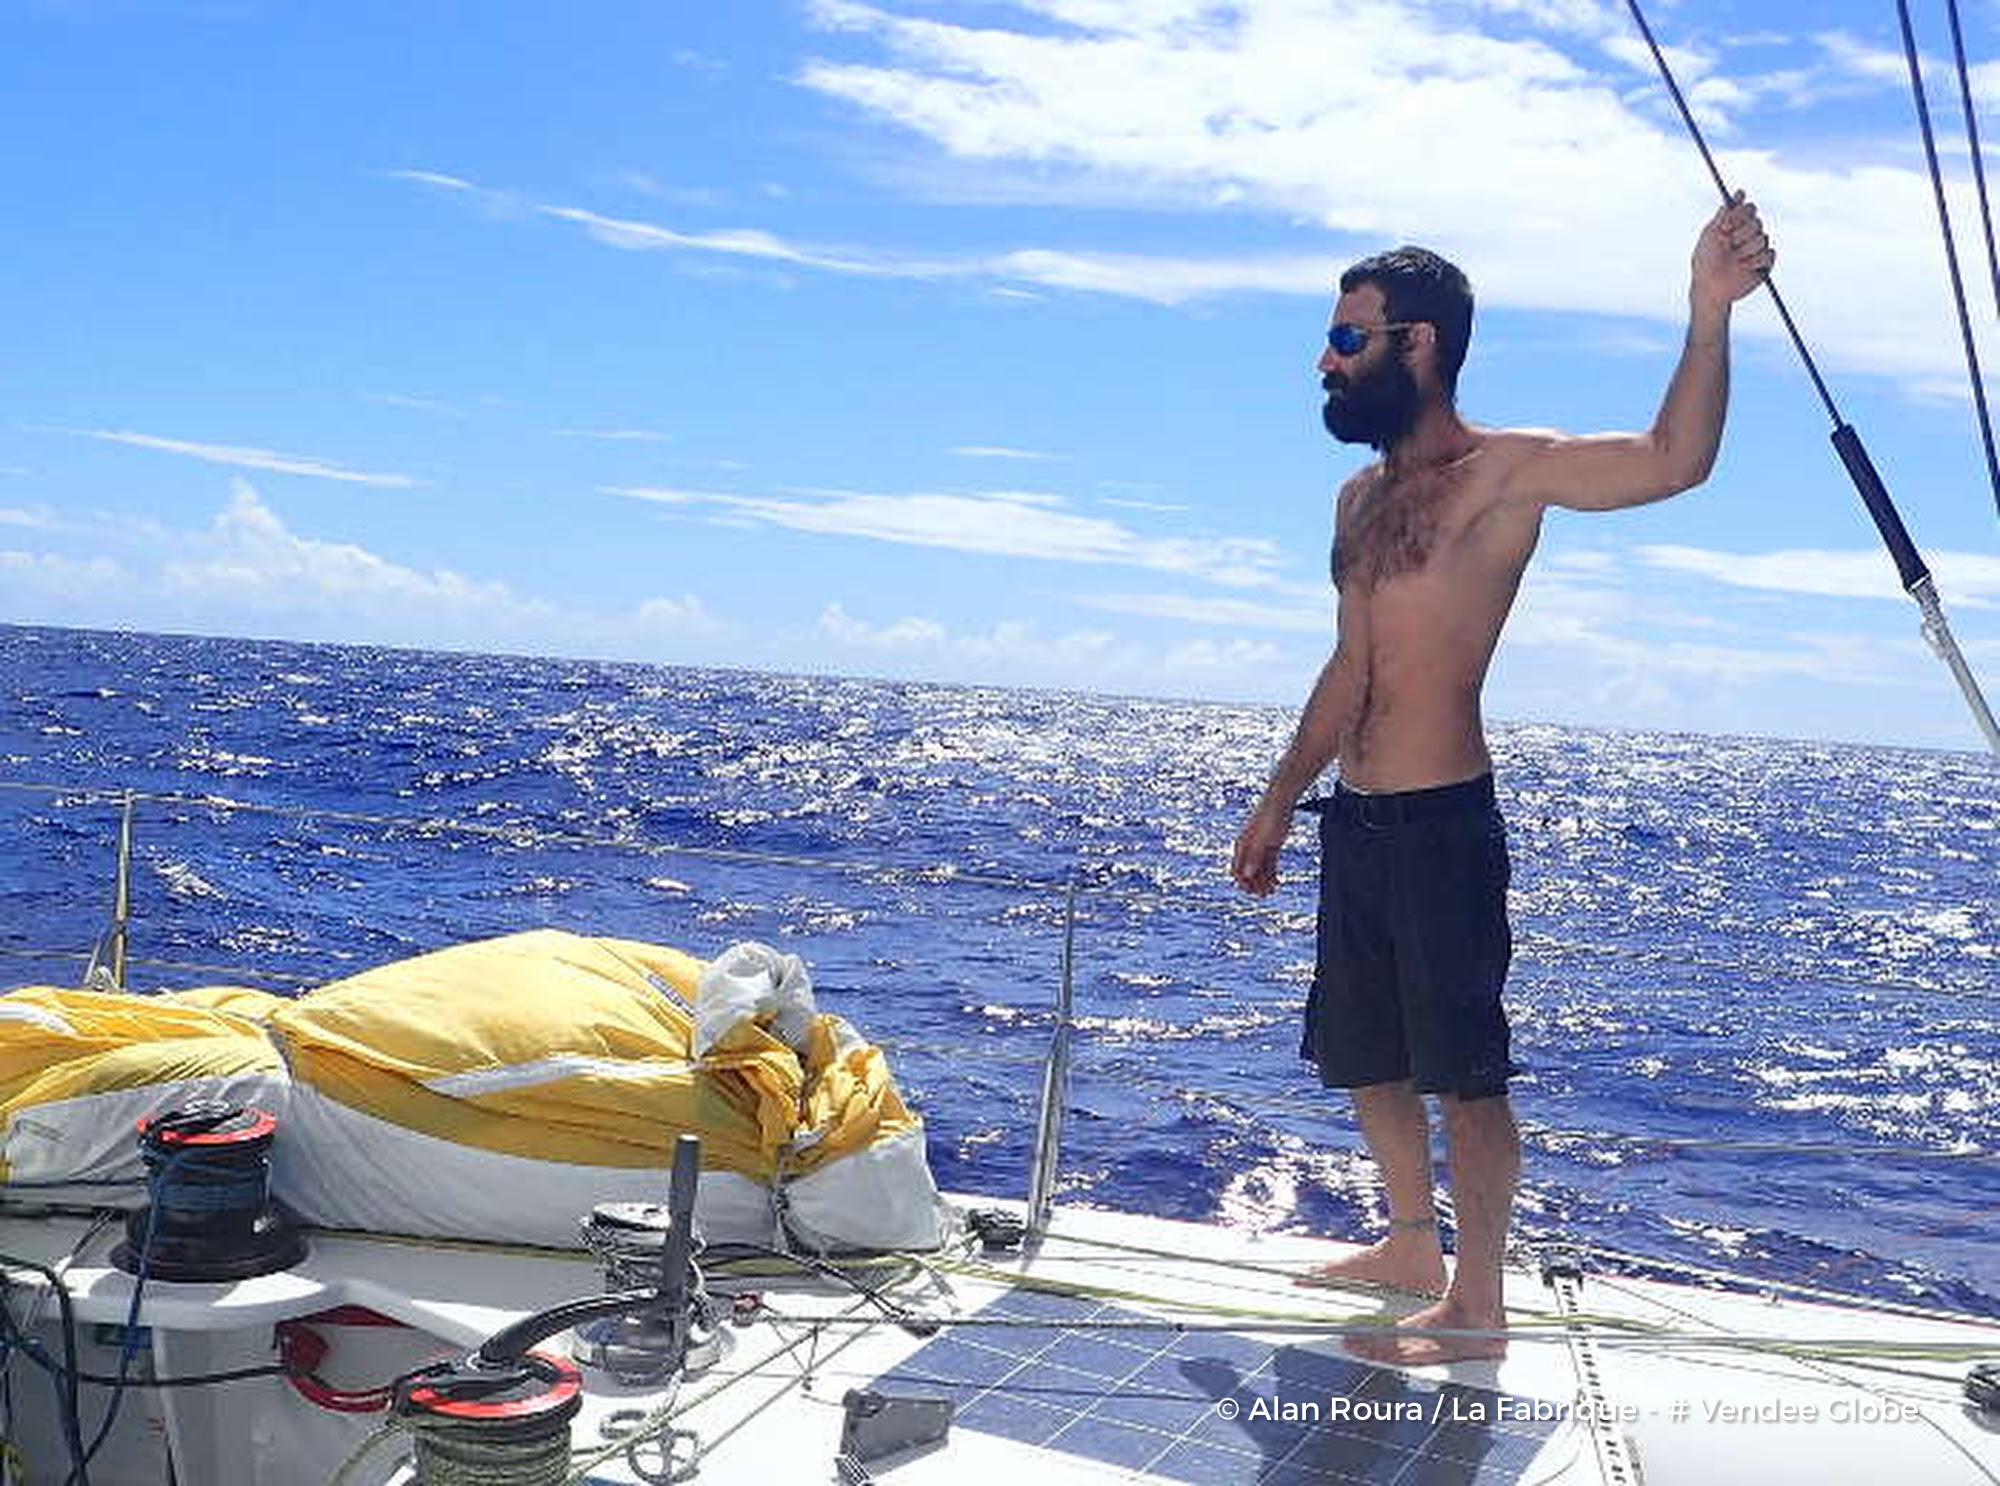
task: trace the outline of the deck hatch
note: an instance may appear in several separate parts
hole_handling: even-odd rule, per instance
[[[1433,1385],[1316,1347],[1278,1346],[1235,1333],[1120,1330],[1115,1325],[1145,1319],[1135,1312],[1087,1298],[1013,1291],[975,1312],[974,1319],[1014,1324],[962,1326],[937,1337],[873,1384],[882,1390],[948,1395],[956,1401],[955,1425],[1162,1479],[1216,1486],[1377,1486],[1391,1482],[1441,1486],[1515,1486],[1559,1424],[1528,1417],[1529,1399],[1464,1384]],[[1226,1420],[1216,1405],[1233,1399],[1238,1417]]]

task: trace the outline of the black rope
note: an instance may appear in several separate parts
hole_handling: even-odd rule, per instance
[[[1948,204],[1922,74],[1922,66],[1913,31],[1907,0],[1896,0],[1908,71],[1935,199],[1975,405],[1996,506],[2000,511],[2000,453],[1996,452],[1990,414],[1976,348]],[[1968,122],[1973,117],[1968,89],[1966,100]],[[1956,8],[1953,4],[1954,28],[1956,32]]]
[[[1665,57],[1636,0],[1627,0],[1628,8],[1646,43],[1675,104],[1725,203],[1733,203],[1735,198],[1722,175],[1704,136],[1688,105]],[[1842,425],[1844,420],[1774,281],[1767,274],[1765,284],[1785,328],[1810,377],[1817,393],[1835,425]]]
[[[7,1280],[0,1275],[0,1357],[18,1350],[49,1374],[58,1410],[58,1428],[72,1464],[64,1486],[90,1486],[90,1457],[83,1444],[82,1410],[78,1386],[80,1371],[77,1346],[79,1334],[70,1293],[62,1277],[53,1268],[34,1260],[9,1254],[0,1254],[0,1266],[30,1270],[39,1275],[57,1304],[63,1349],[61,1362],[51,1357],[17,1320],[6,1298]]]

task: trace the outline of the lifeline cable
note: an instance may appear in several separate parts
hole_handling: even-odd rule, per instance
[[[1989,408],[1966,298],[1965,289],[1922,73],[1922,66],[1913,31],[1907,0],[1897,0],[1897,9],[1911,87],[1932,186],[1972,392],[1997,511],[2000,511],[2000,455],[1996,453]],[[1966,86],[1965,105],[1967,121],[1975,131],[1970,137],[1976,169],[1979,165],[1974,118],[1954,0],[1952,14],[1955,39],[1960,40],[1959,59],[1961,81]],[[1992,243],[1990,216],[1987,221],[1989,251]],[[1983,207],[1985,198],[1982,169],[1980,195]]]
[[[1772,278],[1767,273],[1764,283],[1834,425],[1831,441],[1895,563],[1904,589],[1921,608],[1923,635],[1950,670],[1993,754],[2000,755],[2000,729],[1949,629],[1929,568],[1913,543],[1884,484],[1855,429],[1844,421]],[[1680,113],[1682,119],[1725,202],[1735,201],[1637,0],[1625,2]]]

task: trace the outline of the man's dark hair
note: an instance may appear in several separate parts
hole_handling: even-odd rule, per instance
[[[1343,295],[1364,284],[1375,284],[1384,295],[1386,316],[1392,321],[1423,321],[1435,326],[1438,372],[1448,395],[1455,395],[1456,381],[1470,342],[1474,303],[1470,282],[1460,269],[1436,253],[1420,247],[1408,245],[1361,260],[1345,271],[1338,282]]]

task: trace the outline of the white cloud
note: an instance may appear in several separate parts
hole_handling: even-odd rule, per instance
[[[124,581],[124,572],[117,562],[102,556],[79,560],[59,554],[0,549],[0,594],[68,598],[94,590],[108,589]]]
[[[607,173],[601,178],[605,183],[678,206],[708,209],[722,206],[731,199],[731,193],[716,188],[677,186],[664,182],[647,172],[635,170],[619,170]]]
[[[193,554],[168,561],[162,569],[162,587],[170,594],[197,595],[216,604],[287,613],[364,614],[380,620],[386,614],[476,626],[552,619],[555,606],[517,596],[504,583],[474,580],[445,568],[424,572],[389,561],[357,545],[300,536],[290,531],[246,479],[231,480],[231,501],[213,522],[208,540]]]
[[[876,249],[799,244],[763,229],[742,228],[693,233],[635,219],[610,217],[580,208],[546,205],[534,209],[548,217],[578,225],[604,245],[628,251],[685,251],[751,259],[788,267],[856,276],[934,281],[986,278],[1039,284],[1051,288],[1118,294],[1172,306],[1203,295],[1256,290],[1319,294],[1328,286],[1328,263],[1323,255],[1290,254],[1255,258],[1201,259],[1126,253],[1020,249],[984,255],[936,257]]]
[[[648,429],[623,428],[619,429],[557,429],[551,431],[551,436],[581,438],[609,442],[665,443],[671,440],[671,435]]]
[[[382,487],[410,487],[421,483],[407,475],[364,473],[309,456],[287,454],[251,447],[201,443],[122,430],[57,429],[50,431],[177,454],[223,465]]]
[[[1732,586],[1771,591],[1837,597],[1897,599],[1905,597],[1891,559],[1880,549],[1829,550],[1817,549],[1787,549],[1761,553],[1737,553],[1665,544],[1639,546],[1633,556],[1655,567],[1692,573]],[[1943,549],[1925,554],[1945,603],[1980,609],[2000,606],[2000,556]]]
[[[411,169],[400,169],[387,172],[388,177],[430,186],[448,191],[475,194],[482,192],[482,188],[462,178],[434,171]]]
[[[1845,636],[1836,641],[1793,635],[1793,646],[1711,643],[1677,640],[1659,644],[1620,637],[1600,637],[1595,646],[1608,658],[1625,661],[1633,673],[1654,674],[1671,673],[1719,686],[1737,686],[1778,677],[1799,677],[1819,682],[1877,685],[1899,679],[1894,671],[1883,668],[1881,643],[1871,637]]]
[[[1128,182],[1178,186],[1184,206],[1207,209],[1225,186],[1243,209],[1302,218],[1370,242],[1415,237],[1466,260],[1486,303],[1678,320],[1688,242],[1715,205],[1708,184],[1657,89],[1630,92],[1629,68],[1641,61],[1605,7],[1493,3],[1469,7],[1368,0],[1241,0],[1178,14],[1138,0],[1107,0],[1062,12],[1069,30],[940,23],[889,5],[823,5],[821,20],[881,44],[881,61],[808,64],[799,81],[902,128],[979,171],[1027,164],[1114,192]],[[1928,183],[1918,171],[1865,158],[1840,169],[1791,163],[1768,149],[1724,152],[1723,169],[1752,188],[1781,244],[1784,289],[1830,362],[1895,375],[1955,373],[1952,338],[1885,333],[1887,324],[1951,324],[1929,234]],[[988,261],[1042,282],[1171,301],[1231,289],[1323,291],[1327,256],[1174,261],[1141,255],[1027,250]],[[1705,53],[1691,70],[1699,102],[1727,114],[1804,84],[1779,74],[1727,74]],[[1819,65],[1883,82],[1891,59],[1830,36]],[[1500,17],[1545,27],[1545,35],[1481,34]],[[1775,337],[1775,319],[1759,307],[1742,317],[1748,330]],[[1631,60],[1606,70],[1586,36]],[[1340,57],[1340,89],[1327,88],[1326,58]]]
[[[929,618],[907,617],[881,626],[855,618],[840,603],[832,603],[824,609],[817,623],[821,633],[843,645],[880,649],[903,650],[914,648],[943,650],[948,640],[947,630],[939,621]]]
[[[1536,567],[1542,571],[1600,576],[1608,576],[1619,571],[1621,563],[1616,553],[1603,549],[1571,548],[1555,548],[1542,552],[1535,560]]]
[[[956,632],[932,616],[907,616],[883,622],[862,620],[836,601],[825,606],[813,637],[827,647],[822,659],[836,668],[858,667],[879,673],[977,679],[1015,684],[1081,686],[1096,691],[1147,693],[1195,689],[1249,700],[1294,693],[1305,664],[1291,664],[1275,646],[1263,641],[1202,639],[1162,649],[1093,628],[1049,633],[1032,622],[1004,618],[978,631]]]
[[[1568,31],[1584,36],[1600,36],[1625,24],[1622,15],[1602,0],[1467,0],[1468,6],[1502,16],[1518,16],[1529,23],[1554,31]]]
[[[525,207],[520,198],[511,192],[492,189],[451,174],[421,169],[398,169],[385,172],[387,178],[418,184],[472,202],[485,217],[496,220],[517,220],[524,215]]]
[[[1853,629],[1802,626],[1790,604],[1748,597],[1736,603],[1675,575],[1721,580],[1720,573],[1790,592],[1840,590],[1843,597],[1872,583],[1866,571],[1876,565],[1889,575],[1883,596],[1896,595],[1892,568],[1879,552],[1784,555],[1775,563],[1744,566],[1741,554],[1638,546],[1551,550],[1531,566],[1496,657],[1487,699],[1493,716],[1670,729],[1898,740],[1944,747],[1970,747],[1962,706],[1945,672],[1914,633],[1914,623],[1884,630],[1877,606],[1844,608]],[[1976,634],[1962,636],[1967,655],[1976,657],[1985,641]]]
[[[742,522],[817,534],[862,538],[905,545],[1060,562],[1123,565],[1185,574],[1232,586],[1272,587],[1283,558],[1275,543],[1259,538],[1233,537],[1152,538],[1143,536],[1112,520],[1064,511],[1062,498],[1034,492],[995,492],[975,495],[926,493],[896,495],[837,491],[803,493],[805,498],[739,495],[658,487],[599,487],[605,493],[679,506],[706,505]]]
[[[0,601],[33,601],[21,617],[46,622],[516,651],[703,661],[725,661],[738,643],[756,643],[694,593],[653,596],[623,607],[588,608],[526,594],[504,581],[468,575],[446,566],[418,567],[394,561],[355,543],[328,540],[292,530],[248,480],[232,478],[229,501],[204,530],[176,530],[122,513],[102,513],[93,520],[29,523],[104,547],[130,547],[127,563],[99,555],[84,561],[55,552],[0,551]]]
[[[757,259],[831,272],[871,276],[940,277],[954,272],[950,265],[892,255],[846,254],[838,250],[798,246],[762,229],[732,229],[690,234],[652,223],[606,215],[574,207],[542,205],[534,209],[547,217],[581,226],[593,238],[605,245],[630,251],[679,249]]]
[[[41,530],[55,530],[59,524],[54,516],[43,508],[0,508],[0,526],[13,526]]]
[[[719,635],[730,631],[732,627],[712,614],[699,596],[688,594],[678,599],[657,597],[643,601],[634,612],[634,619],[645,630],[661,630],[708,635]]]
[[[1142,500],[1107,496],[1099,498],[1099,503],[1107,507],[1163,513],[1180,513],[1191,509],[1185,504]]]
[[[364,393],[364,397],[369,401],[383,405],[418,411],[430,412],[461,419],[468,416],[464,411],[440,400],[394,393]]]
[[[725,458],[676,458],[668,462],[680,467],[729,472],[741,472],[749,470],[752,466],[748,462]]]
[[[1299,246],[1214,256],[1023,244],[945,256],[799,242],[753,226],[698,232],[551,203],[533,209],[618,248],[716,255],[793,270],[926,280],[975,280],[1010,298],[1042,289],[1122,295],[1169,306],[1230,292],[1325,295],[1336,260],[1392,240],[1423,240],[1466,263],[1486,305],[1623,316],[1672,325],[1683,317],[1687,248],[1715,198],[1661,89],[1647,79],[1621,6],[1581,0],[1051,0],[952,9],[981,23],[940,21],[916,0],[822,0],[812,15],[874,58],[807,61],[795,80],[932,146],[877,169],[942,199],[1022,182],[1020,198],[1219,212],[1282,222]],[[1723,170],[1752,189],[1780,245],[1783,290],[1827,366],[1909,380],[1959,375],[1948,293],[1935,261],[1928,182],[1891,141],[1860,139],[1840,120],[1846,165],[1753,147],[1722,151]],[[1697,108],[1719,124],[1890,85],[1898,56],[1831,30],[1811,41],[1782,38],[1801,65],[1756,72],[1733,56],[1745,38],[1667,39]],[[401,177],[453,192],[502,196],[440,171],[401,171]],[[1776,340],[1781,327],[1760,298],[1739,317],[1745,333]],[[1971,185],[1950,188],[1961,221],[1973,220]]]
[[[999,255],[976,265],[976,271],[1037,283],[1053,288],[1120,295],[1172,306],[1205,296],[1236,292],[1269,292],[1322,296],[1328,292],[1333,279],[1332,264],[1325,253],[1206,259],[1118,252],[1091,252],[1024,249]]]
[[[1042,462],[1066,461],[1068,456],[1004,446],[984,445],[969,445],[952,447],[946,452],[959,457]]]
[[[1267,667],[1278,659],[1280,652],[1272,643],[1240,639],[1224,642],[1203,639],[1177,647],[1166,655],[1165,664],[1172,670],[1204,670],[1225,669],[1244,670]]]
[[[1224,627],[1277,629],[1322,635],[1330,641],[1334,631],[1334,608],[1331,596],[1319,606],[1285,606],[1224,597],[1208,597],[1173,594],[1109,593],[1081,596],[1075,601],[1086,607],[1106,612]]]
[[[661,504],[680,506],[699,503],[705,498],[704,493],[660,487],[614,486],[602,486],[597,489],[602,493]]]
[[[818,634],[843,649],[900,657],[907,662],[954,662],[970,664],[985,672],[1012,671],[1016,676],[1046,674],[1049,668],[1068,677],[1092,675],[1091,668],[1101,663],[1131,669],[1140,653],[1101,630],[1075,630],[1048,636],[1031,622],[1001,619],[982,631],[955,633],[933,616],[907,616],[879,624],[852,616],[841,602],[827,604],[818,620]]]
[[[1872,46],[1848,33],[1829,31],[1816,34],[1814,40],[1830,63],[1841,73],[1876,84],[1899,87],[1907,86],[1908,66],[1906,55],[1901,50]],[[1936,64],[1920,56],[1920,63],[1927,73]]]
[[[1618,33],[1605,35],[1598,43],[1605,53],[1648,78],[1656,75],[1657,65],[1643,38],[1635,34]],[[1674,45],[1662,45],[1661,50],[1684,90],[1708,77],[1717,66],[1717,59],[1710,52]]]

